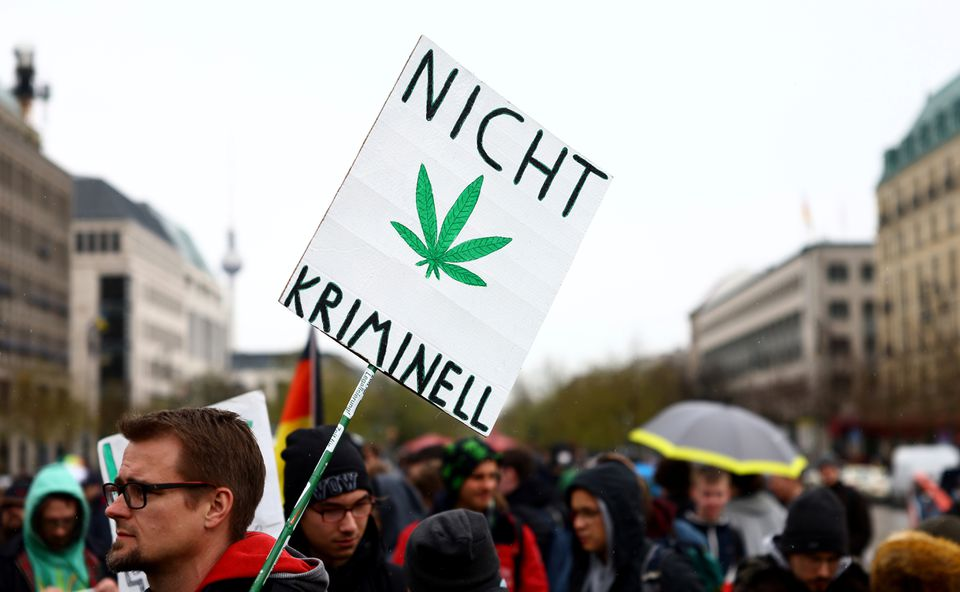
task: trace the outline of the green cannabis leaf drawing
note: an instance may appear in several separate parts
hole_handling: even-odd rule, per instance
[[[473,286],[487,286],[486,282],[472,271],[455,264],[480,259],[506,246],[513,239],[504,237],[485,237],[467,240],[451,247],[477,205],[483,179],[481,175],[465,188],[447,213],[438,234],[436,208],[431,184],[425,166],[421,163],[416,188],[416,203],[424,240],[406,226],[397,221],[390,221],[393,227],[408,246],[424,259],[416,263],[417,267],[427,265],[425,277],[429,278],[432,273],[439,280],[441,271],[456,281]]]

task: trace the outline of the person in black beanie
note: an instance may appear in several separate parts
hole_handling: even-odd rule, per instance
[[[404,566],[410,592],[505,592],[508,588],[500,573],[499,559],[485,517],[480,513],[464,509],[448,510],[429,517],[418,524],[411,534],[406,547],[406,560]]]
[[[435,512],[453,509],[464,509],[480,513],[485,517],[499,560],[501,574],[510,592],[548,592],[549,586],[545,570],[533,531],[507,510],[501,499],[497,500],[497,488],[500,478],[500,455],[484,442],[476,438],[465,438],[446,445],[441,475],[445,488],[444,497],[437,505]],[[393,564],[404,565],[408,539],[419,523],[412,523],[400,533],[392,558]]]
[[[290,541],[292,547],[322,560],[330,576],[330,592],[402,592],[405,588],[405,578],[401,569],[387,562],[377,525],[371,515],[375,502],[370,478],[366,470],[361,453],[348,434],[344,432]],[[288,518],[329,440],[336,426],[322,426],[314,429],[301,429],[289,434],[282,456],[284,460],[284,512]]]
[[[868,575],[858,562],[849,556],[849,538],[845,510],[839,499],[828,489],[820,487],[803,492],[790,506],[783,532],[772,539],[768,554],[747,560],[739,565],[734,584],[735,592],[795,591],[800,592],[865,592],[870,589]]]

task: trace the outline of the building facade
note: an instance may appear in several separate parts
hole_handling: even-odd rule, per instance
[[[820,243],[809,246],[783,262],[757,274],[740,276],[719,286],[690,314],[691,336],[689,367],[701,396],[738,403],[783,423],[794,423],[809,420],[821,425],[838,416],[857,412],[857,396],[868,391],[876,347],[874,332],[874,273],[873,245],[865,244]]]
[[[75,180],[72,234],[73,256],[70,323],[71,371],[77,390],[86,393],[93,413],[101,419],[100,433],[111,433],[115,419],[125,410],[146,408],[158,400],[181,394],[187,381],[209,374],[226,376],[229,360],[227,337],[229,314],[223,290],[205,264],[187,233],[148,205],[132,201],[101,179],[79,178]]]
[[[960,208],[960,82],[960,76],[928,99],[920,114],[901,142],[885,152],[883,174],[877,188],[878,228],[876,248],[879,271],[879,296],[882,312],[878,319],[880,399],[877,409],[882,413],[880,419],[896,419],[904,429],[913,428],[915,437],[945,429],[955,433],[960,423],[955,393],[960,375],[960,289],[957,282],[960,271],[960,233],[957,226]]]
[[[30,471],[76,446],[83,433],[85,418],[69,412],[73,405],[68,367],[69,263],[70,253],[68,245],[72,191],[72,181],[69,175],[43,155],[37,133],[23,120],[19,106],[12,97],[0,90],[0,474]],[[61,410],[63,415],[51,417],[54,410]],[[88,453],[91,440],[85,439]]]

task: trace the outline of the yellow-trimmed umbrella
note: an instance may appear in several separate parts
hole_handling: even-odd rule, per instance
[[[736,474],[774,474],[796,478],[808,464],[806,458],[800,454],[782,431],[763,417],[740,407],[707,401],[688,401],[671,405],[641,427],[634,429],[629,436],[631,441],[650,447],[668,458],[694,462],[717,467]]]

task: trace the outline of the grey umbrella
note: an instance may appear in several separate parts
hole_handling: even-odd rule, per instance
[[[668,458],[691,461],[717,467],[738,474],[772,474],[797,477],[807,464],[807,460],[801,455],[783,432],[773,424],[759,415],[740,407],[707,401],[689,401],[671,405],[642,426],[629,433],[631,441],[651,447]]]

